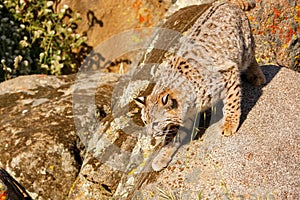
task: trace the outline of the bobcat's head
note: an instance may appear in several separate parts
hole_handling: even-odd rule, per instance
[[[141,113],[141,117],[143,121],[147,128],[148,133],[152,135],[153,137],[167,135],[171,135],[176,134],[178,130],[182,123],[180,105],[178,100],[174,93],[168,90],[158,93],[153,93],[146,97],[135,98],[136,103],[142,108]]]

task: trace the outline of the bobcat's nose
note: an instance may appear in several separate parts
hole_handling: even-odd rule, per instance
[[[159,122],[153,122],[151,126],[152,135],[153,137],[162,136],[163,134],[163,132],[159,129],[158,125],[159,127]]]
[[[157,122],[153,122],[152,124],[152,128],[153,128],[157,127],[159,123]]]

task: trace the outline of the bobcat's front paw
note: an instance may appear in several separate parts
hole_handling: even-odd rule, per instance
[[[168,165],[171,161],[173,156],[179,147],[181,145],[178,143],[172,143],[174,144],[170,144],[162,148],[156,157],[153,159],[152,164],[152,169],[155,171],[160,171],[166,167],[168,166]]]
[[[224,124],[222,126],[222,134],[225,136],[230,136],[234,134],[237,130],[239,125],[239,122],[236,122],[225,120]]]
[[[156,156],[152,162],[152,169],[157,172],[158,172],[167,167],[169,162],[171,161],[172,157],[168,156],[164,156],[158,155],[157,158]]]

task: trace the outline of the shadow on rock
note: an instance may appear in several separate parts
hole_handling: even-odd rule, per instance
[[[262,86],[254,86],[250,84],[250,83],[246,81],[244,75],[242,77],[242,101],[241,105],[242,109],[242,113],[240,121],[240,127],[246,119],[248,114],[255,105],[258,100],[262,94],[262,88],[269,84],[279,71],[281,67],[273,65],[264,65],[266,66],[261,66],[262,70],[265,75],[266,79],[266,84]]]

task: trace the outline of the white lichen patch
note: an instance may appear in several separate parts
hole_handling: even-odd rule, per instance
[[[111,123],[111,131],[116,132],[114,131],[125,129],[123,128],[127,127],[130,121],[130,118],[129,118],[125,116],[121,116],[117,118],[112,122]]]
[[[39,98],[41,99],[37,99],[32,102],[32,107],[36,107],[36,106],[40,105],[49,101],[49,99],[45,98]]]
[[[136,181],[136,176],[141,173],[148,172],[150,171],[145,171],[145,166],[149,159],[157,143],[156,141],[156,144],[152,144],[151,140],[153,139],[146,134],[140,133],[138,137],[138,141],[133,150],[130,159],[127,169],[128,171],[127,179],[125,182],[121,182],[118,186],[118,187],[114,195],[116,197],[121,196],[124,194],[128,194],[132,188]]]
[[[23,159],[25,159],[29,157],[32,157],[27,155],[29,154],[22,152],[24,153],[21,153],[17,156],[13,157],[10,164],[12,168],[17,168],[15,167],[19,166]]]
[[[67,173],[73,173],[71,172],[76,171],[76,168],[74,166],[73,160],[72,156],[69,151],[66,151],[64,149],[61,155],[62,157],[61,156],[62,161],[61,166],[63,171]]]

